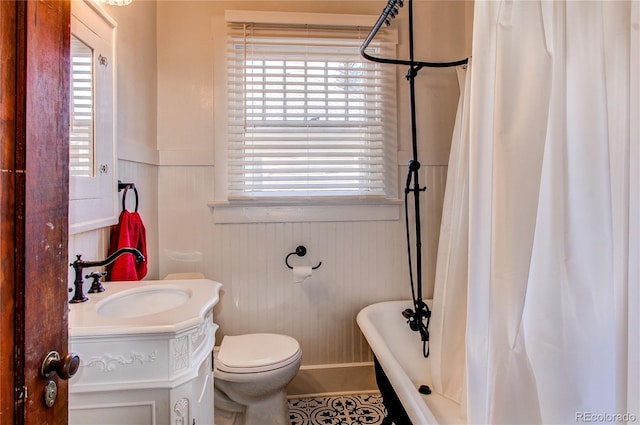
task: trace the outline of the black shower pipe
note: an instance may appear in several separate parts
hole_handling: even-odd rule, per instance
[[[390,26],[390,21],[398,14],[398,8],[403,6],[403,0],[390,0],[360,48],[361,55],[366,59],[374,62],[410,66],[406,76],[409,82],[410,90],[410,115],[411,125],[412,159],[408,162],[409,169],[405,189],[405,218],[407,234],[407,244],[410,279],[414,311],[407,309],[403,313],[413,331],[419,331],[423,344],[423,354],[426,358],[430,354],[427,346],[429,339],[429,333],[428,329],[431,312],[422,299],[422,242],[421,237],[420,192],[427,189],[420,187],[419,180],[420,163],[418,159],[417,138],[415,82],[418,72],[424,67],[441,68],[463,65],[468,63],[468,58],[451,62],[433,62],[415,61],[414,54],[413,0],[408,0],[409,26],[409,60],[382,58],[372,56],[366,53],[367,48],[384,23]],[[412,191],[414,200],[416,259],[416,275],[417,281],[414,286],[409,224],[407,197]]]

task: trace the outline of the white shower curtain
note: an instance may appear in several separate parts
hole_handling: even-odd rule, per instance
[[[468,245],[468,205],[469,105],[469,94],[470,73],[466,70],[472,66],[469,62],[469,66],[456,67],[460,91],[460,95],[452,139],[445,194],[436,265],[436,272],[432,307],[430,356],[434,391],[461,403],[463,394],[465,355],[465,334],[467,313]]]
[[[469,423],[566,423],[640,421],[639,360],[640,319],[639,234],[640,149],[639,145],[640,11],[637,2],[553,1],[488,1],[475,3],[473,46],[468,123],[467,155],[456,155],[468,164],[468,178],[448,178],[447,188],[463,196],[468,182],[468,280],[462,281],[459,270],[449,280],[447,242],[441,240],[434,303],[434,388],[466,406]],[[445,369],[459,364],[460,324],[451,313],[461,306],[461,299],[467,302],[465,375]],[[449,241],[457,239],[445,231],[447,224],[455,227],[461,218],[443,216],[443,234]],[[462,234],[464,228],[448,232]]]

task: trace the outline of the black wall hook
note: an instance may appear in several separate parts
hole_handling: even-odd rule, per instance
[[[294,269],[293,268],[288,262],[289,257],[294,254],[299,256],[300,257],[305,256],[307,252],[307,250],[305,246],[301,245],[297,247],[295,251],[290,253],[286,256],[285,261],[286,266],[290,269]],[[319,262],[317,266],[311,268],[314,270],[317,269],[321,266],[322,262]]]

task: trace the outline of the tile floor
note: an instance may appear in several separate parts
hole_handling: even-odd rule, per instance
[[[382,398],[379,393],[369,394],[341,395],[337,396],[293,399],[289,399],[289,410],[292,425],[381,425],[386,412],[382,402]]]

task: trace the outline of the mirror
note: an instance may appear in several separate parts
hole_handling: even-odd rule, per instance
[[[93,50],[74,35],[71,35],[71,76],[70,135],[69,146],[70,154],[69,171],[71,176],[83,176],[90,177],[94,175],[95,166],[94,149],[94,91]]]
[[[72,0],[71,5],[70,74],[71,80],[69,138],[69,232],[73,234],[106,227],[116,223],[118,214],[115,139],[115,91],[116,61],[115,34],[116,24],[99,5],[91,0]]]

